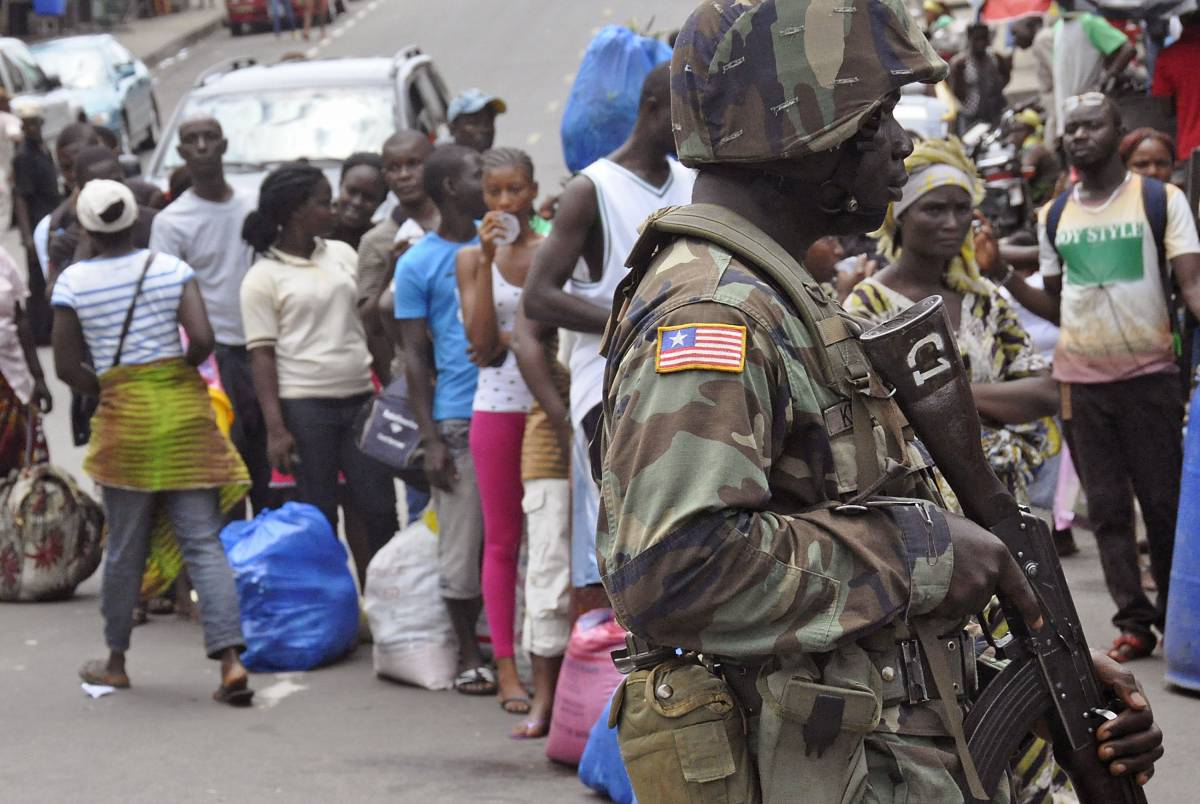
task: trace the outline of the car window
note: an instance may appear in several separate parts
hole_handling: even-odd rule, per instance
[[[322,87],[225,95],[195,96],[189,98],[179,119],[186,119],[198,113],[210,114],[220,122],[229,144],[224,160],[229,168],[261,169],[278,163],[303,159],[316,163],[338,164],[352,153],[359,151],[379,151],[384,141],[394,130],[394,99],[389,85],[363,87]],[[183,163],[173,146],[166,150],[161,171],[166,172]],[[177,131],[170,136],[173,143],[178,141]]]
[[[0,54],[0,61],[2,61],[10,83],[10,90],[15,94],[30,92],[31,88],[28,84],[22,72],[17,66],[13,60],[9,58],[8,53]]]
[[[44,73],[33,58],[32,54],[22,48],[14,48],[6,52],[6,56],[10,56],[22,74],[31,91],[41,90],[46,82]]]
[[[109,85],[111,81],[110,65],[100,50],[55,47],[41,50],[37,56],[47,72],[57,75],[65,87],[73,89],[93,89]]]

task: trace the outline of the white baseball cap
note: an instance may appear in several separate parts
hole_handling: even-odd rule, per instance
[[[76,204],[76,212],[80,223],[88,232],[118,232],[129,228],[136,222],[138,214],[138,206],[131,190],[123,183],[111,180],[96,179],[88,182],[80,192]]]

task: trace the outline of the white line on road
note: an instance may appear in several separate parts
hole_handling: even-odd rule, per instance
[[[308,688],[307,685],[298,684],[294,679],[303,678],[304,673],[285,673],[276,675],[277,682],[257,692],[255,697],[256,701],[255,707],[269,709],[277,705],[287,697]]]
[[[560,101],[556,100],[552,100],[547,103],[546,108],[546,112],[549,114],[554,114],[559,110],[560,106]]]
[[[527,145],[532,146],[538,143],[542,137],[541,132],[532,132],[527,139]]]
[[[319,46],[312,46],[305,53],[306,58],[316,58],[319,53]]]

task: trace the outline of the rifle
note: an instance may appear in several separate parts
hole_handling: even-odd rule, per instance
[[[1033,589],[1044,620],[1043,628],[1033,631],[1010,601],[1000,600],[1010,631],[996,646],[1009,665],[989,682],[963,721],[969,749],[986,790],[995,791],[1012,755],[1037,721],[1045,719],[1050,726],[1056,757],[1068,772],[1084,804],[1145,804],[1145,794],[1131,777],[1113,777],[1097,755],[1096,728],[1115,717],[1114,704],[1098,680],[1071,595],[1046,524],[1020,506],[990,468],[982,451],[980,426],[968,380],[940,296],[918,302],[893,319],[860,335],[860,341],[874,368],[893,389],[900,408],[959,499],[967,516],[999,537],[1013,555]]]

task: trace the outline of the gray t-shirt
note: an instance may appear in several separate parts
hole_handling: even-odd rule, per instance
[[[240,306],[240,290],[243,278],[253,263],[253,250],[242,238],[242,229],[245,218],[256,206],[257,201],[252,195],[236,192],[229,201],[217,203],[201,199],[190,188],[155,217],[151,233],[150,246],[152,250],[178,257],[193,268],[218,344],[235,346],[246,344]]]

